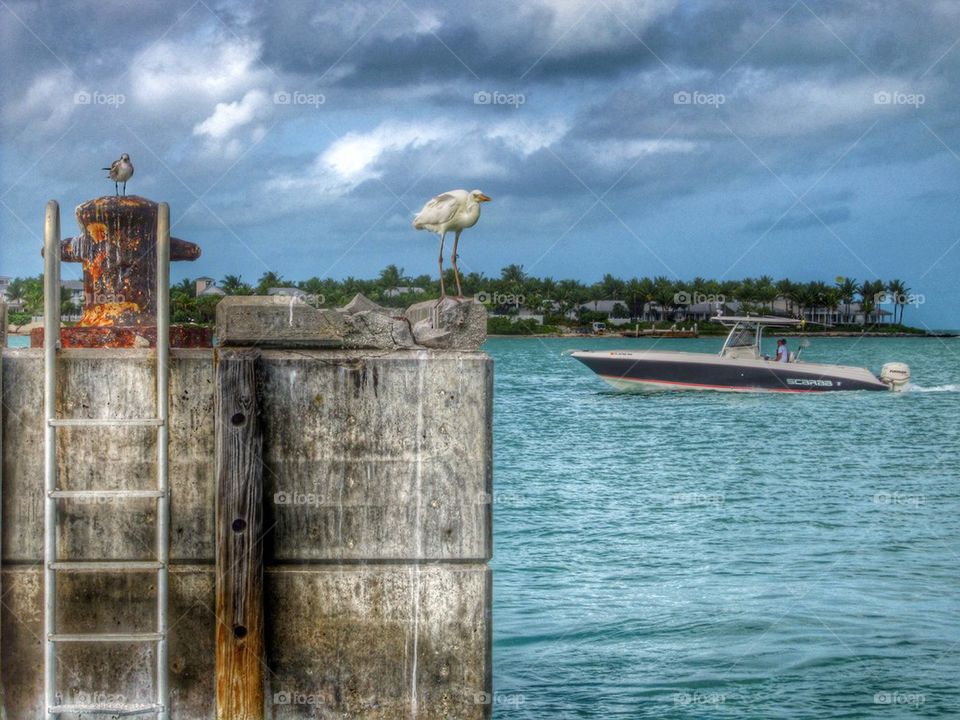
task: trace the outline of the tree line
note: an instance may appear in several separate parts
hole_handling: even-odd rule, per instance
[[[862,280],[841,276],[831,283],[822,281],[796,282],[786,278],[777,280],[767,275],[736,280],[719,280],[696,277],[689,281],[673,280],[663,276],[622,279],[608,273],[595,284],[572,279],[539,278],[526,273],[521,265],[512,264],[502,269],[498,278],[474,272],[461,276],[464,294],[509,312],[522,308],[559,319],[592,300],[616,300],[623,304],[616,312],[632,318],[642,317],[649,302],[654,304],[660,320],[666,320],[692,300],[707,298],[724,302],[739,301],[742,311],[769,312],[778,298],[785,298],[788,312],[798,317],[818,309],[834,312],[845,310],[849,316],[852,303],[859,303],[865,325],[867,316],[886,306],[891,310],[891,323],[902,323],[905,307],[915,301],[904,280]],[[240,275],[226,275],[215,285],[227,295],[266,294],[272,288],[293,287],[307,294],[318,306],[333,307],[345,304],[358,292],[384,305],[400,307],[440,296],[437,280],[426,274],[412,277],[405,274],[403,268],[390,264],[373,279],[346,278],[342,280],[315,277],[292,281],[273,271],[264,272],[255,283],[247,283]],[[173,322],[211,323],[214,319],[218,295],[197,295],[195,280],[185,279],[170,288]],[[19,320],[29,321],[29,317],[43,314],[42,276],[15,279],[8,285],[7,301],[22,307]],[[62,311],[67,315],[80,311],[64,296]],[[453,286],[452,269],[444,276],[448,287]]]

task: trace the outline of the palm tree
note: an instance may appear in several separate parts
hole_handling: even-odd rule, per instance
[[[827,287],[823,294],[823,304],[830,316],[832,318],[839,308],[840,302],[839,292],[837,288],[833,287]]]
[[[194,297],[196,293],[196,286],[195,282],[188,278],[185,278],[175,285],[171,286],[171,292],[181,294],[187,297]]]
[[[608,273],[603,276],[599,286],[599,293],[602,299],[623,299],[625,292],[625,282]]]
[[[836,280],[836,284],[839,300],[845,304],[845,322],[849,322],[850,306],[858,290],[857,282],[854,278],[843,276],[839,276]]]
[[[789,279],[782,279],[776,282],[776,288],[778,292],[786,301],[787,309],[787,313],[791,315],[796,314],[793,305],[796,300],[797,288],[799,287]]]
[[[250,286],[242,281],[242,276],[236,275],[226,275],[221,281],[219,287],[228,295],[247,295],[252,294],[253,290]]]
[[[829,287],[822,281],[814,281],[808,284],[809,297],[815,309],[814,320],[816,321],[817,317],[816,310],[821,310],[821,315],[825,315],[824,309],[826,305],[826,294]],[[825,319],[823,316],[821,320]]]
[[[861,297],[861,308],[863,312],[863,326],[866,327],[868,320],[868,316],[877,309],[877,304],[881,295],[885,290],[883,281],[877,280],[873,281],[865,280],[858,286],[857,291]]]
[[[379,282],[385,290],[386,289],[400,286],[404,284],[403,268],[398,268],[395,264],[391,264],[382,270],[379,276]]]
[[[660,321],[666,321],[668,312],[672,310],[676,303],[675,297],[677,293],[677,284],[665,277],[659,276],[653,279],[653,298],[657,303],[659,307]]]
[[[273,287],[278,287],[283,285],[284,281],[281,275],[272,271],[268,271],[261,275],[256,288],[258,295],[266,295],[268,290]]]
[[[6,293],[6,297],[9,303],[14,306],[20,307],[26,299],[28,289],[27,282],[23,279],[18,277],[12,280],[7,287]]]
[[[778,291],[771,276],[764,275],[757,279],[755,292],[756,298],[761,304],[761,307],[773,311],[773,304],[777,297]]]
[[[906,287],[905,282],[899,279],[895,279],[888,282],[887,289],[891,293],[894,306],[894,322],[902,323],[902,316],[906,301],[907,296],[910,292],[910,288]],[[897,315],[898,307],[899,309],[899,320]]]

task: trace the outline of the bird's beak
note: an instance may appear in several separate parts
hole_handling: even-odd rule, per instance
[[[492,201],[490,197],[484,194],[480,194],[477,198],[479,202],[487,202]]]

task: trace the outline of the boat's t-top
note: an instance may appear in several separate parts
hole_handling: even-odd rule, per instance
[[[751,316],[716,316],[710,319],[731,328],[724,344],[719,353],[720,357],[740,359],[744,358],[757,359],[763,358],[761,347],[764,328],[769,327],[793,327],[803,325],[804,321],[799,319],[770,316]],[[791,361],[795,357],[791,352]]]

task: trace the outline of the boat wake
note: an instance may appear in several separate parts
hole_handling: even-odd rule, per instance
[[[929,393],[942,392],[960,392],[960,384],[951,384],[929,387],[925,387],[914,384],[909,384],[906,389],[907,392]]]

